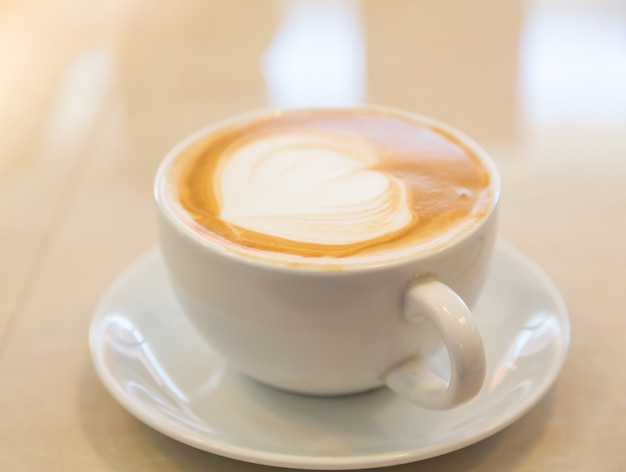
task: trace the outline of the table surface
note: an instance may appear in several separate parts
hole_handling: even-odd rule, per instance
[[[571,312],[572,340],[569,355],[555,386],[533,410],[507,429],[479,443],[447,455],[389,470],[626,471],[626,322],[624,298],[626,286],[626,3],[611,0],[459,1],[248,1],[242,0],[132,1],[25,0],[0,4],[0,297],[0,470],[118,471],[123,470],[185,470],[256,471],[270,468],[222,458],[185,446],[148,428],[121,408],[103,387],[91,364],[86,335],[93,309],[111,280],[128,264],[156,244],[151,184],[156,167],[168,149],[186,134],[217,119],[253,108],[374,103],[414,110],[444,120],[473,136],[494,156],[503,176],[501,235],[539,263],[558,285]]]

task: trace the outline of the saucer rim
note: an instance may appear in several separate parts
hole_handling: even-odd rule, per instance
[[[108,308],[117,293],[153,259],[161,258],[158,248],[153,248],[132,262],[117,275],[102,295],[93,313],[89,328],[89,346],[93,365],[102,383],[118,403],[132,415],[155,430],[173,439],[206,452],[241,461],[262,465],[287,468],[326,470],[367,469],[404,464],[424,460],[446,454],[474,444],[499,432],[514,423],[536,406],[554,384],[566,360],[571,338],[571,324],[566,304],[555,283],[533,259],[508,242],[498,239],[494,253],[494,258],[501,253],[514,259],[516,266],[521,267],[535,279],[555,305],[555,313],[559,321],[561,349],[551,364],[550,370],[543,373],[541,381],[523,401],[509,409],[507,414],[497,415],[477,432],[462,439],[402,451],[386,452],[345,457],[319,456],[281,453],[234,445],[225,441],[206,440],[206,437],[165,420],[133,400],[105,368],[105,364],[98,347],[98,324],[109,312]],[[443,410],[442,415],[448,414]]]

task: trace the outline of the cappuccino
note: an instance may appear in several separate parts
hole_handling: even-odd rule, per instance
[[[169,166],[161,191],[173,214],[187,227],[203,238],[250,257],[296,263],[337,261],[341,264],[364,263],[434,250],[465,234],[490,211],[494,204],[490,173],[475,149],[449,131],[408,114],[375,108],[295,110],[253,115],[224,124],[205,133],[177,152]]]

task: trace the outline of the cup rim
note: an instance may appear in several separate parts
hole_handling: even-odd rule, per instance
[[[435,254],[441,254],[464,243],[483,228],[495,215],[499,204],[501,193],[501,178],[496,164],[487,152],[473,139],[461,131],[446,123],[422,114],[387,106],[368,104],[367,105],[306,107],[292,108],[260,108],[216,121],[191,133],[181,140],[169,150],[157,168],[153,183],[153,196],[160,215],[182,235],[197,245],[213,253],[243,264],[270,268],[274,270],[324,272],[334,271],[351,273],[386,268],[425,259]],[[481,162],[489,174],[492,194],[488,210],[483,217],[468,229],[439,246],[412,252],[409,250],[368,260],[348,262],[335,260],[331,258],[293,258],[266,257],[230,248],[214,239],[200,235],[186,224],[175,212],[165,195],[168,172],[178,155],[194,143],[213,132],[237,123],[279,115],[286,113],[315,111],[319,110],[360,110],[394,114],[412,119],[426,126],[438,129],[452,136],[469,149]]]

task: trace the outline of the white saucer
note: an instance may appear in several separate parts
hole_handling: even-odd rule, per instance
[[[186,444],[217,454],[249,462],[284,467],[318,469],[345,469],[379,467],[421,460],[461,448],[495,433],[513,422],[534,406],[553,383],[564,361],[569,343],[570,329],[568,315],[560,294],[548,277],[529,259],[507,244],[500,242],[497,247],[491,272],[484,292],[475,310],[486,344],[488,371],[487,383],[477,398],[458,408],[443,412],[429,411],[409,403],[385,389],[349,397],[331,398],[306,397],[275,390],[248,379],[230,369],[194,331],[184,317],[170,290],[159,253],[153,251],[135,263],[117,280],[103,297],[95,312],[90,329],[90,346],[95,367],[104,384],[121,405],[140,420],[159,431]]]

